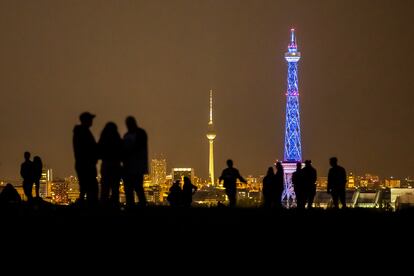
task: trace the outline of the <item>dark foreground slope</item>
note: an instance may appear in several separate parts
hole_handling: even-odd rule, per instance
[[[68,262],[75,266],[92,258],[100,260],[96,266],[119,265],[127,259],[136,261],[140,264],[149,260],[164,263],[160,260],[177,258],[180,263],[186,258],[192,258],[210,267],[213,263],[227,264],[228,260],[234,258],[238,259],[237,264],[252,265],[251,260],[255,257],[257,266],[268,258],[280,266],[284,259],[294,260],[303,257],[310,258],[323,263],[342,255],[347,262],[362,260],[373,256],[378,260],[387,259],[391,256],[402,256],[398,249],[413,247],[413,210],[397,213],[371,209],[323,210],[316,209],[311,211],[250,209],[208,208],[174,209],[166,207],[149,207],[125,211],[97,208],[83,208],[68,206],[39,205],[39,206],[17,206],[0,209],[2,256],[31,256],[44,260],[54,260]]]
[[[403,212],[388,212],[377,209],[324,210],[320,209],[308,210],[300,212],[294,209],[281,211],[256,208],[201,208],[175,209],[167,207],[156,207],[138,208],[128,211],[103,208],[81,208],[73,206],[57,206],[44,204],[33,206],[22,205],[0,209],[1,233],[4,235],[24,241],[25,233],[30,232],[34,236],[28,236],[28,242],[41,242],[41,236],[45,235],[58,240],[73,239],[81,241],[90,241],[101,242],[100,237],[105,240],[116,239],[120,241],[128,235],[139,235],[146,237],[145,242],[156,241],[157,237],[166,242],[170,240],[174,242],[174,236],[196,238],[200,245],[203,240],[214,239],[225,241],[231,238],[241,238],[252,243],[264,238],[278,239],[278,235],[295,237],[295,239],[305,239],[310,234],[314,239],[340,237],[364,238],[385,237],[396,234],[400,235],[402,228],[406,234],[414,228],[412,224],[414,216],[414,211],[410,210]]]

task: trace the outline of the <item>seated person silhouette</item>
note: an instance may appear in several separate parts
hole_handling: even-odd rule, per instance
[[[21,198],[17,191],[13,186],[12,184],[8,183],[5,187],[0,194],[0,204],[17,204],[21,202]]]
[[[178,180],[176,180],[171,187],[170,186],[169,193],[167,199],[171,206],[173,207],[177,207],[181,205],[182,203],[182,190],[180,186],[180,181]]]

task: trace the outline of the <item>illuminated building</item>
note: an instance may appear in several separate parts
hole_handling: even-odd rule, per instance
[[[414,195],[414,189],[410,188],[391,188],[390,191],[391,192],[390,199],[390,203],[393,208],[397,207],[397,210],[398,208],[398,198],[406,195],[410,195],[410,201],[413,199]],[[413,204],[414,206],[414,202],[412,202]],[[397,206],[396,205],[397,202]]]
[[[173,178],[171,177],[173,177],[172,174],[170,174],[166,176],[166,186],[169,187],[172,185]]]
[[[246,188],[250,191],[257,191],[261,190],[261,186],[262,186],[257,177],[253,177],[252,175],[248,175],[246,178],[247,184],[246,183]]]
[[[347,197],[347,202],[348,206],[362,208],[374,208],[379,207],[381,198],[381,194],[380,190],[373,191],[373,190],[358,189],[353,192],[351,201],[350,199],[349,201]],[[349,193],[353,191],[347,191],[347,196]]]
[[[167,177],[167,164],[166,159],[162,156],[152,159],[151,166],[151,185],[145,189],[146,194],[148,201],[156,204],[160,203],[164,201],[164,194],[168,194],[169,188]]]
[[[320,190],[326,191],[327,189],[327,177],[325,176],[317,177],[316,186],[317,184],[317,189]]]
[[[190,178],[192,183],[194,183],[194,169],[192,168],[173,168],[172,171],[172,181],[180,180],[182,185],[183,183],[183,179],[184,177],[188,177]]]
[[[157,204],[162,201],[161,196],[160,189],[161,185],[155,184],[153,183],[152,176],[146,174],[145,176],[144,174],[144,180],[143,185],[146,198],[148,202],[152,203]],[[138,200],[138,198],[135,194],[135,200]]]
[[[64,180],[54,180],[51,184],[51,201],[56,204],[65,204],[69,203],[68,190],[68,186],[69,184]]]
[[[70,176],[64,179],[67,186],[68,201],[73,202],[75,202],[79,197],[79,184],[78,179],[74,176]]]
[[[151,203],[158,204],[162,202],[163,202],[163,197],[161,193],[161,189],[160,185],[154,185],[150,184],[149,186],[144,187],[144,189],[147,201]]]
[[[402,183],[402,187],[407,188],[413,188],[414,186],[414,181],[411,177],[407,177],[406,179],[405,177],[405,181],[403,185]]]
[[[357,182],[359,185],[359,187],[366,189],[376,189],[380,187],[380,180],[379,176],[372,175],[368,173],[363,176],[358,176],[357,178]]]
[[[385,179],[384,183],[385,185],[385,187],[390,188],[400,188],[401,186],[401,180],[393,178],[392,176],[391,178]]]
[[[152,184],[155,185],[164,185],[166,182],[166,178],[167,164],[166,159],[161,157],[162,158],[152,159],[151,164],[151,172]]]
[[[355,187],[355,178],[352,172],[350,172],[348,176],[347,188],[350,189],[354,189]]]
[[[194,180],[193,184],[199,187],[200,188],[207,183],[200,178],[201,177],[194,176]]]
[[[119,192],[120,203],[122,203],[122,204],[126,202],[125,196],[125,192],[123,180],[121,179],[120,183]]]
[[[213,120],[213,99],[212,90],[210,90],[210,104],[209,117],[207,137],[209,141],[209,183],[213,185],[215,184],[214,167],[214,140],[216,137],[216,133],[214,129]]]
[[[297,49],[297,45],[295,35],[295,30],[291,28],[291,38],[288,46],[288,50],[285,54],[285,60],[287,61],[288,67],[287,88],[286,95],[287,99],[286,106],[285,132],[284,153],[283,165],[285,177],[285,188],[282,197],[286,202],[288,206],[295,201],[295,195],[291,179],[292,173],[296,171],[296,163],[302,161],[301,137],[300,132],[299,94],[298,83],[298,62],[301,58],[301,54]]]
[[[51,186],[53,179],[53,174],[52,169],[43,168],[42,171],[42,175],[40,180],[40,184],[39,193],[40,197],[45,198],[49,198],[51,195]]]

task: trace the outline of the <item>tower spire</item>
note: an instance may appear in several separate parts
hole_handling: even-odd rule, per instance
[[[210,105],[209,120],[209,125],[213,125],[213,90],[210,90]]]

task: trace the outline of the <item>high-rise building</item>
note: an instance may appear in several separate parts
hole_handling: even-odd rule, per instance
[[[63,179],[55,179],[51,184],[50,195],[52,203],[59,204],[67,204],[69,203],[68,192],[68,183]]]
[[[161,196],[161,185],[159,184],[154,184],[153,181],[152,175],[150,175],[146,174],[145,176],[144,174],[144,180],[143,185],[146,198],[149,203],[158,204],[162,201]],[[138,197],[135,196],[135,199],[138,200]]]
[[[350,172],[348,176],[347,187],[349,189],[354,189],[355,187],[355,178],[352,172]]]
[[[75,202],[79,197],[79,184],[78,179],[74,176],[70,176],[66,178],[65,177],[65,182],[67,185],[68,202]]]
[[[301,58],[301,54],[298,50],[295,35],[295,30],[291,28],[291,33],[290,42],[288,46],[288,52],[285,53],[285,59],[288,65],[287,89],[286,94],[287,99],[286,106],[285,136],[284,149],[284,155],[283,164],[285,176],[285,187],[282,198],[289,205],[294,202],[295,196],[293,186],[291,180],[292,173],[296,170],[296,163],[302,161],[301,137],[300,132],[299,98],[298,79],[298,62]]]
[[[181,181],[181,184],[183,184],[183,178],[185,177],[189,177],[192,183],[194,183],[194,169],[192,168],[173,168],[172,171],[172,180],[173,182],[177,180]]]
[[[42,175],[40,181],[39,195],[43,198],[47,198],[51,196],[51,187],[53,180],[53,173],[52,169],[44,168],[42,170]]]
[[[161,157],[154,159],[152,159],[151,164],[151,174],[152,184],[155,185],[163,185],[167,182],[166,181],[167,163],[165,158],[161,156]]]
[[[214,165],[214,139],[216,138],[216,134],[213,123],[213,93],[211,89],[210,91],[210,107],[209,114],[208,131],[206,135],[209,141],[209,183],[213,185],[215,184]]]

